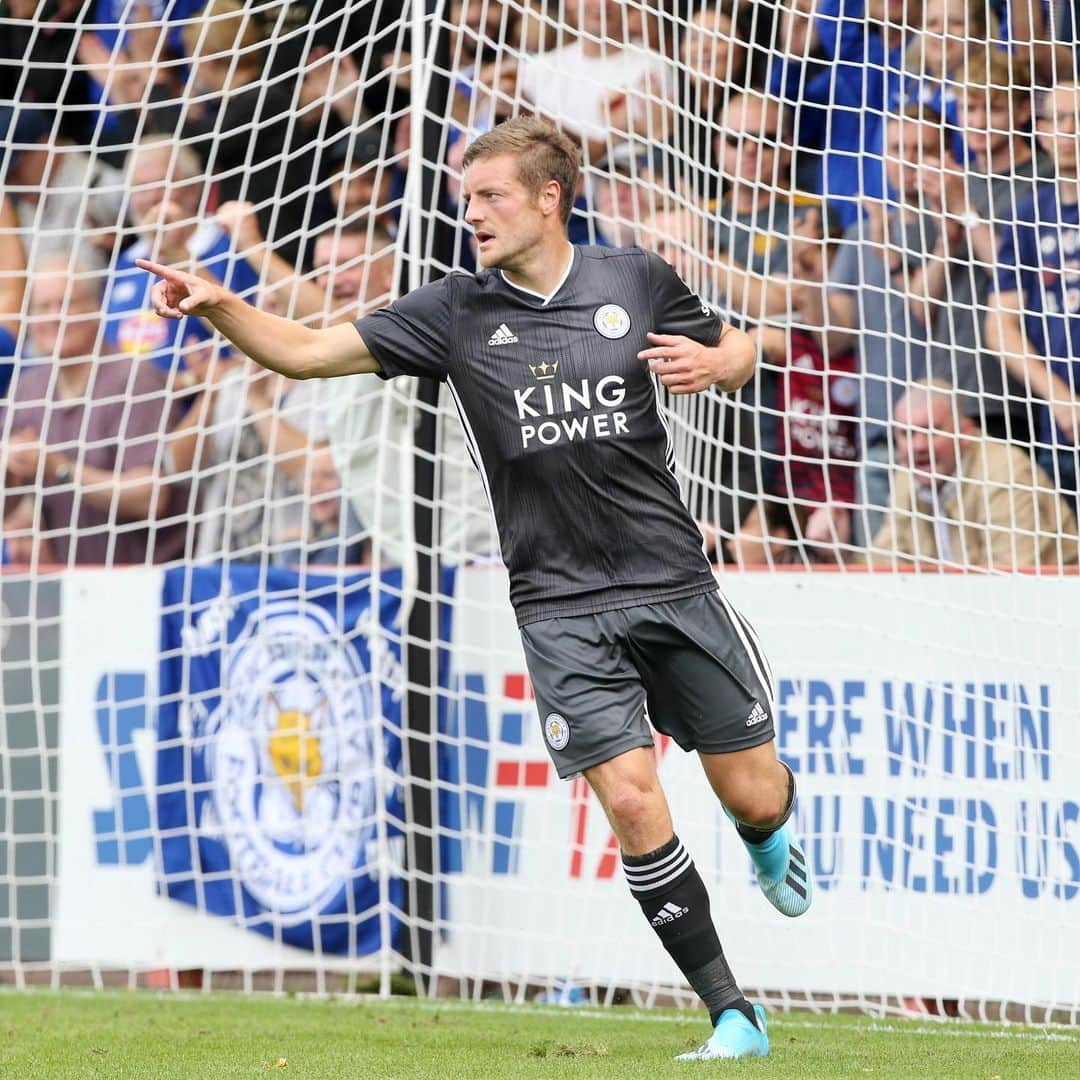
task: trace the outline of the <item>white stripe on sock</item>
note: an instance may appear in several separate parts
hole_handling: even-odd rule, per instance
[[[627,879],[628,884],[632,891],[652,891],[669,882],[678,878],[693,866],[690,856],[686,853],[683,859],[661,870],[653,872],[647,876]]]
[[[668,867],[681,858],[687,853],[681,841],[673,851],[662,857],[648,863],[631,865],[623,862],[623,870],[629,878],[636,878],[651,875]]]
[[[663,887],[673,882],[683,875],[693,864],[688,855],[686,862],[658,880],[648,883],[642,883],[628,882],[630,890],[634,892],[650,892]]]

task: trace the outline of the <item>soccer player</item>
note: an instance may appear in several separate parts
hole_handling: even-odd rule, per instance
[[[354,323],[317,331],[253,309],[220,285],[156,264],[143,265],[163,278],[154,288],[155,309],[166,318],[201,315],[257,362],[296,379],[363,373],[432,376],[448,382],[492,505],[547,746],[561,779],[583,773],[602,803],[618,841],[630,889],[662,943],[709,1010],[714,1033],[689,1059],[759,1057],[769,1053],[764,1009],[748,1004],[729,969],[711,918],[706,887],[675,831],[652,753],[651,726],[698,753],[712,787],[746,843],[766,897],[786,916],[803,914],[812,896],[804,855],[786,826],[796,793],[793,775],[775,754],[771,674],[751,627],[719,592],[694,521],[681,500],[656,380],[676,394],[737,389],[751,377],[756,353],[746,335],[722,322],[659,257],[639,249],[574,248],[567,240],[567,225],[579,177],[580,151],[567,137],[537,119],[516,118],[477,138],[464,155],[465,220],[475,234],[481,271],[449,275]]]

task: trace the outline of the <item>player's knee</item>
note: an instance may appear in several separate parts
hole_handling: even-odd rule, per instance
[[[725,803],[730,811],[738,821],[753,828],[768,829],[780,824],[787,810],[787,799],[786,792],[774,791],[770,788],[746,788],[725,799]]]
[[[608,810],[616,833],[621,837],[633,836],[647,830],[656,814],[655,798],[653,792],[632,783],[621,784],[608,794]]]
[[[732,815],[739,821],[753,828],[770,829],[783,824],[790,812],[794,799],[794,779],[789,769],[778,760],[774,760],[767,770],[750,771],[726,778],[727,782],[716,791]]]

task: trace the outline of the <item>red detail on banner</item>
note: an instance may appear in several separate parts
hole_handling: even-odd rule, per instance
[[[577,776],[571,783],[573,833],[571,847],[570,878],[579,878],[583,877],[583,866],[585,850],[584,844],[587,823],[588,801],[590,789],[586,780]]]
[[[550,783],[551,767],[548,761],[502,761],[497,763],[495,781],[497,787],[546,787]]]
[[[508,699],[524,701],[533,699],[533,690],[527,674],[523,673],[509,673],[504,676],[504,687],[503,696]]]
[[[618,844],[616,838],[612,833],[608,839],[605,851],[599,862],[596,877],[600,879],[608,879],[613,878],[620,861]]]

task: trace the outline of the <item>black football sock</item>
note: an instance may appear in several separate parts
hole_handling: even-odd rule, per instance
[[[725,1009],[738,1008],[757,1028],[757,1021],[752,1008],[737,985],[724,956],[711,916],[708,893],[694,863],[677,837],[673,836],[665,845],[644,856],[622,855],[623,868],[632,893],[666,949],[690,984],[706,1005],[713,1025]]]
[[[749,844],[762,844],[785,824],[791,815],[795,798],[795,778],[789,767],[781,761],[788,775],[788,792],[786,806],[781,818],[775,825],[766,829],[752,827],[737,821],[736,829],[740,837]]]

